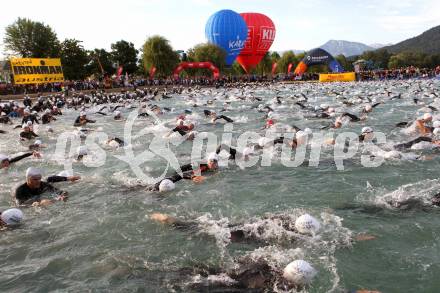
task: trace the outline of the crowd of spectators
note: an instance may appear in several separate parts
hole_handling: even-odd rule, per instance
[[[175,85],[190,86],[198,85],[201,86],[217,86],[232,85],[240,83],[259,82],[271,82],[295,80],[310,81],[319,80],[319,74],[315,73],[305,73],[301,77],[292,75],[285,75],[281,74],[276,76],[264,75],[223,76],[217,80],[210,77],[189,77],[176,79],[170,78],[153,78],[153,79],[137,76],[123,76],[117,79],[105,78],[91,80],[77,81],[66,81],[63,83],[37,84],[27,85],[14,85],[10,83],[0,83],[0,95],[13,95],[49,92],[78,91],[104,89],[128,87],[163,86],[177,86]],[[431,69],[411,67],[389,70],[379,70],[361,71],[357,73],[357,79],[361,81],[378,80],[404,79],[417,78],[432,78],[440,75],[440,65],[435,69]]]

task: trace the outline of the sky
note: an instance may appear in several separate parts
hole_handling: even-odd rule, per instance
[[[74,38],[83,41],[83,45],[86,49],[103,48],[109,50],[111,44],[122,39],[133,43],[139,49],[149,36],[158,34],[167,38],[175,50],[186,50],[197,44],[205,42],[204,29],[209,16],[221,9],[231,9],[237,12],[257,12],[265,14],[274,21],[277,32],[271,51],[302,50],[308,50],[322,45],[330,39],[360,42],[367,44],[380,43],[385,44],[396,43],[417,35],[435,26],[440,25],[440,0],[309,0],[299,1],[277,0],[157,0],[113,0],[99,1],[87,0],[66,1],[32,0],[10,1],[1,2],[2,15],[0,19],[0,59],[4,54],[3,42],[5,27],[21,16],[50,25],[55,30],[59,39]]]

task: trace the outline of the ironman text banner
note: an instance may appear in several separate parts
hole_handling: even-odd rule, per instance
[[[28,84],[51,83],[56,83],[64,81],[64,77],[63,73],[60,59],[25,58],[17,58],[15,59],[11,59],[11,66],[14,78],[15,84]]]
[[[356,79],[355,73],[353,72],[349,72],[347,73],[339,73],[323,74],[319,74],[319,81],[322,82],[346,82],[355,81]]]

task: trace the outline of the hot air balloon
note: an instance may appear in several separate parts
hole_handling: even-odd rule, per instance
[[[225,50],[227,54],[226,60],[226,65],[231,66],[243,48],[247,35],[247,27],[245,22],[239,14],[231,10],[220,10],[211,16],[208,20],[205,27],[205,35],[209,42],[214,44]]]
[[[256,13],[242,13],[240,14],[246,22],[248,29],[248,37],[244,47],[237,59],[237,60],[246,72],[258,65],[258,64],[270,48],[275,38],[276,31],[275,26],[271,19],[264,14]]]

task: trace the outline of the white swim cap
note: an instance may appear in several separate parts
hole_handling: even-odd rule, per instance
[[[363,127],[361,131],[362,134],[371,133],[373,132],[373,129],[370,127]]]
[[[309,135],[313,133],[311,129],[309,128],[305,128],[304,130],[304,134],[305,132],[308,136]]]
[[[218,155],[216,153],[212,153],[208,155],[207,160],[208,161],[218,161]]]
[[[167,192],[171,191],[175,189],[175,184],[169,179],[165,179],[161,181],[159,185],[159,192]]]
[[[42,141],[40,140],[36,140],[34,143],[34,145],[42,145]]]
[[[47,126],[46,129],[48,132],[53,132],[53,128],[51,126]]]
[[[26,172],[26,178],[36,177],[40,177],[40,178],[42,177],[42,173],[40,169],[32,167],[29,167]]]
[[[434,135],[439,136],[440,134],[440,128],[435,128],[433,132]]]
[[[326,104],[322,104],[320,105],[321,109],[325,109],[324,110],[329,108],[330,107]]]
[[[315,106],[314,109],[316,111],[320,110],[322,108],[318,106]]]
[[[32,121],[27,121],[26,125],[27,123],[27,127],[28,125],[29,127],[33,125]]]
[[[0,216],[2,221],[7,225],[9,226],[13,226],[18,225],[22,222],[23,218],[23,214],[22,211],[16,208],[12,208],[2,212]]]
[[[295,222],[295,227],[298,232],[302,234],[314,235],[315,234],[319,231],[320,227],[320,225],[319,221],[310,215],[308,214],[304,214],[297,218]]]
[[[265,137],[261,137],[258,141],[259,146],[262,147],[263,147],[271,141],[269,138]]]
[[[287,265],[284,269],[283,273],[283,277],[289,282],[293,284],[302,286],[310,284],[317,273],[317,271],[307,262],[303,260],[295,260]]]
[[[243,154],[244,156],[248,156],[252,154],[253,154],[253,149],[249,147],[247,147],[243,149]]]
[[[51,110],[50,109],[46,109],[44,113],[47,114],[51,113]]]
[[[436,128],[440,128],[440,121],[437,120],[433,122],[433,127]]]
[[[78,146],[77,152],[78,156],[83,156],[88,154],[88,150],[86,146],[80,146],[79,148]]]
[[[426,120],[432,119],[432,115],[430,113],[426,113],[423,115],[423,119]]]
[[[296,137],[297,139],[303,137],[305,137],[309,134],[304,131],[301,130],[296,133]]]
[[[28,128],[29,127],[25,122],[22,126],[22,129]]]
[[[1,154],[0,155],[0,163],[4,161],[9,159],[8,156]]]
[[[121,112],[119,111],[115,111],[114,114],[114,116],[120,116],[121,114]]]
[[[368,105],[365,105],[365,110],[367,111],[371,111],[372,110],[372,106],[370,104],[366,104]]]

